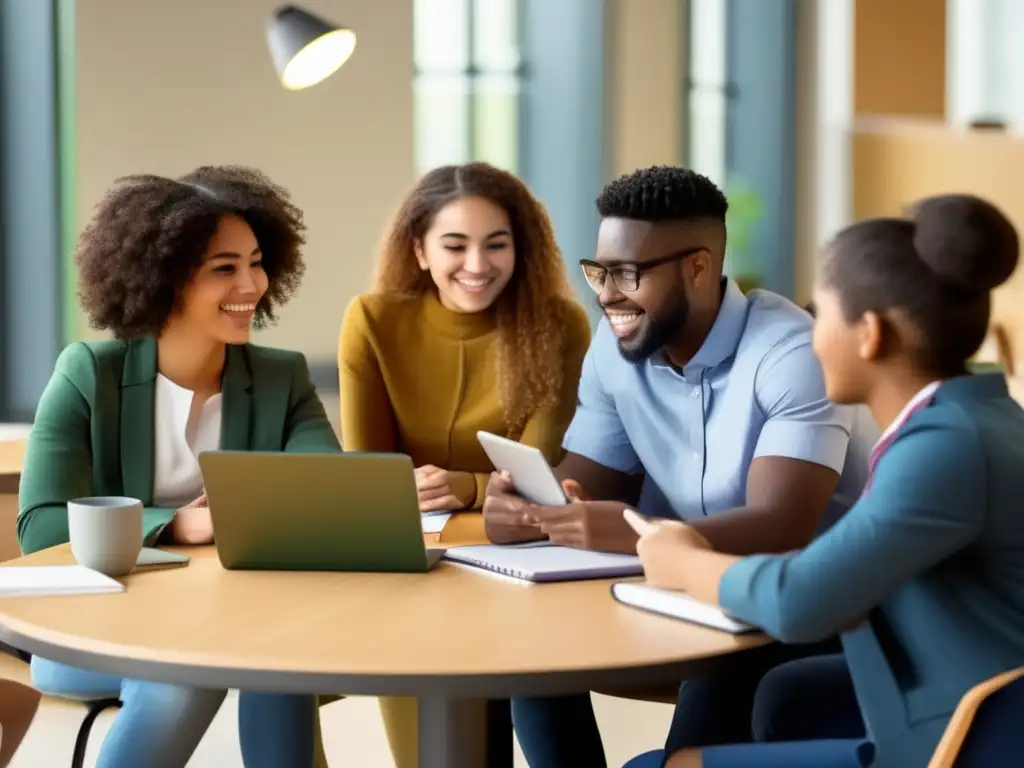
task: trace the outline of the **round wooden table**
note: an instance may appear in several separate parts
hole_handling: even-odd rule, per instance
[[[760,636],[739,637],[635,611],[612,600],[608,580],[527,586],[444,563],[425,575],[225,571],[211,548],[182,549],[193,557],[188,568],[136,574],[125,578],[126,592],[114,595],[0,599],[0,639],[45,658],[121,676],[203,687],[360,695],[407,695],[419,697],[419,755],[422,768],[466,768],[483,764],[478,699],[658,685],[702,672],[734,653],[768,642]],[[10,567],[73,562],[65,545],[12,561]]]

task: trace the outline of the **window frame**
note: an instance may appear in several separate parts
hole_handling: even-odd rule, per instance
[[[419,60],[417,47],[414,43],[413,78],[416,152],[415,161],[417,173],[423,173],[438,165],[479,160],[492,161],[493,157],[482,155],[479,133],[482,119],[481,87],[490,80],[493,84],[504,79],[513,84],[511,91],[515,106],[508,118],[508,129],[512,136],[505,150],[512,158],[511,162],[495,163],[513,173],[519,172],[521,135],[520,122],[523,95],[528,74],[523,61],[522,46],[522,22],[524,3],[519,0],[506,0],[511,3],[516,26],[514,41],[515,59],[510,65],[504,66],[481,62],[478,49],[477,4],[489,0],[456,0],[462,4],[463,11],[458,18],[464,22],[463,40],[460,46],[465,52],[464,61],[448,65],[436,65]],[[459,110],[465,122],[462,128],[461,152],[434,159],[420,147],[427,132],[421,122],[423,118],[418,89],[430,80],[440,83],[449,77],[453,84],[460,83],[465,90],[456,98],[462,98],[464,106]],[[414,24],[420,24],[417,15],[426,11],[414,11]],[[431,0],[417,0],[426,4]],[[460,30],[454,30],[456,38]]]

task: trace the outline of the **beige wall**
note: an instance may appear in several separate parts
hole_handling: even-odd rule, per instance
[[[181,174],[200,164],[239,163],[258,167],[290,190],[307,215],[306,281],[298,295],[282,312],[279,326],[259,334],[257,342],[300,349],[315,360],[334,359],[340,317],[349,298],[367,287],[374,249],[383,225],[413,177],[412,100],[411,96],[412,6],[411,0],[307,0],[303,7],[356,29],[359,44],[351,60],[329,80],[305,92],[288,93],[279,86],[265,45],[265,21],[277,0],[87,0],[78,3],[77,66],[78,103],[77,128],[80,225],[115,177],[136,172]]]
[[[1024,167],[1024,139],[1014,134],[965,130],[934,122],[891,119],[863,119],[852,134],[853,180],[853,213],[856,219],[903,214],[912,202],[931,195],[958,192],[978,195],[998,205],[1021,231],[1024,226],[1024,193],[1016,176],[1006,170]],[[1004,362],[1010,363],[1010,388],[1015,397],[1024,401],[1024,268],[1018,268],[1010,280],[994,292],[991,326],[1005,335]],[[996,347],[982,349],[979,359],[990,362],[995,361]]]
[[[853,164],[851,138],[857,118],[868,115],[911,116],[942,120],[945,111],[946,47],[946,0],[798,0],[797,70],[798,74],[796,189],[797,193],[796,246],[796,300],[809,300],[823,245],[860,214],[854,210]]]
[[[307,275],[299,295],[282,311],[279,325],[257,335],[258,343],[298,348],[315,361],[334,359],[340,315],[349,298],[367,287],[375,247],[382,228],[414,176],[412,97],[412,0],[307,0],[304,7],[355,28],[360,42],[352,59],[328,81],[305,92],[287,93],[278,84],[266,50],[264,25],[277,0],[176,0],[87,0],[78,3],[77,55],[79,226],[116,177],[140,171],[178,175],[206,163],[241,163],[259,167],[290,190],[307,215]],[[684,144],[685,3],[678,0],[609,0],[606,176],[610,178],[650,164],[681,164]],[[81,319],[81,336],[93,335]]]
[[[610,0],[607,46],[606,79],[608,155],[606,172],[611,179],[639,168],[658,164],[681,165],[684,142],[685,56],[685,20],[687,3],[679,0]]]

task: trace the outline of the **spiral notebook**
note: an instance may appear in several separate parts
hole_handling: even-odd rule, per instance
[[[706,604],[682,592],[661,589],[649,586],[641,582],[616,582],[611,589],[613,597],[620,603],[646,611],[664,616],[694,623],[734,634],[741,634],[761,631],[729,615],[717,606]]]
[[[527,582],[544,583],[633,576],[643,573],[638,556],[631,555],[595,552],[538,542],[521,545],[480,545],[456,547],[447,550],[443,558],[454,563],[480,569]]]

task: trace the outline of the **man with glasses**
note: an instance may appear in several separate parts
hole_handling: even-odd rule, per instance
[[[488,536],[495,544],[547,539],[556,544],[612,552],[634,552],[637,536],[623,519],[623,508],[635,507],[644,515],[683,518],[718,550],[738,555],[777,552],[803,547],[854,503],[864,484],[873,434],[865,434],[849,408],[836,407],[826,399],[821,369],[812,349],[812,320],[806,312],[782,297],[762,290],[744,295],[734,281],[724,275],[727,199],[709,179],[687,169],[655,166],[609,183],[596,202],[601,217],[596,258],[580,262],[604,314],[584,363],[576,414],[563,440],[567,455],[555,470],[572,502],[561,508],[536,507],[517,497],[506,477],[492,476],[483,509]],[[778,663],[812,653],[837,651],[837,642],[809,648],[771,647],[739,657],[723,672],[683,684],[668,744],[669,754],[681,748],[750,741],[753,694],[763,674]],[[521,746],[532,768],[606,764],[588,695],[514,700],[513,717]],[[772,722],[754,723],[759,736],[768,737]]]

